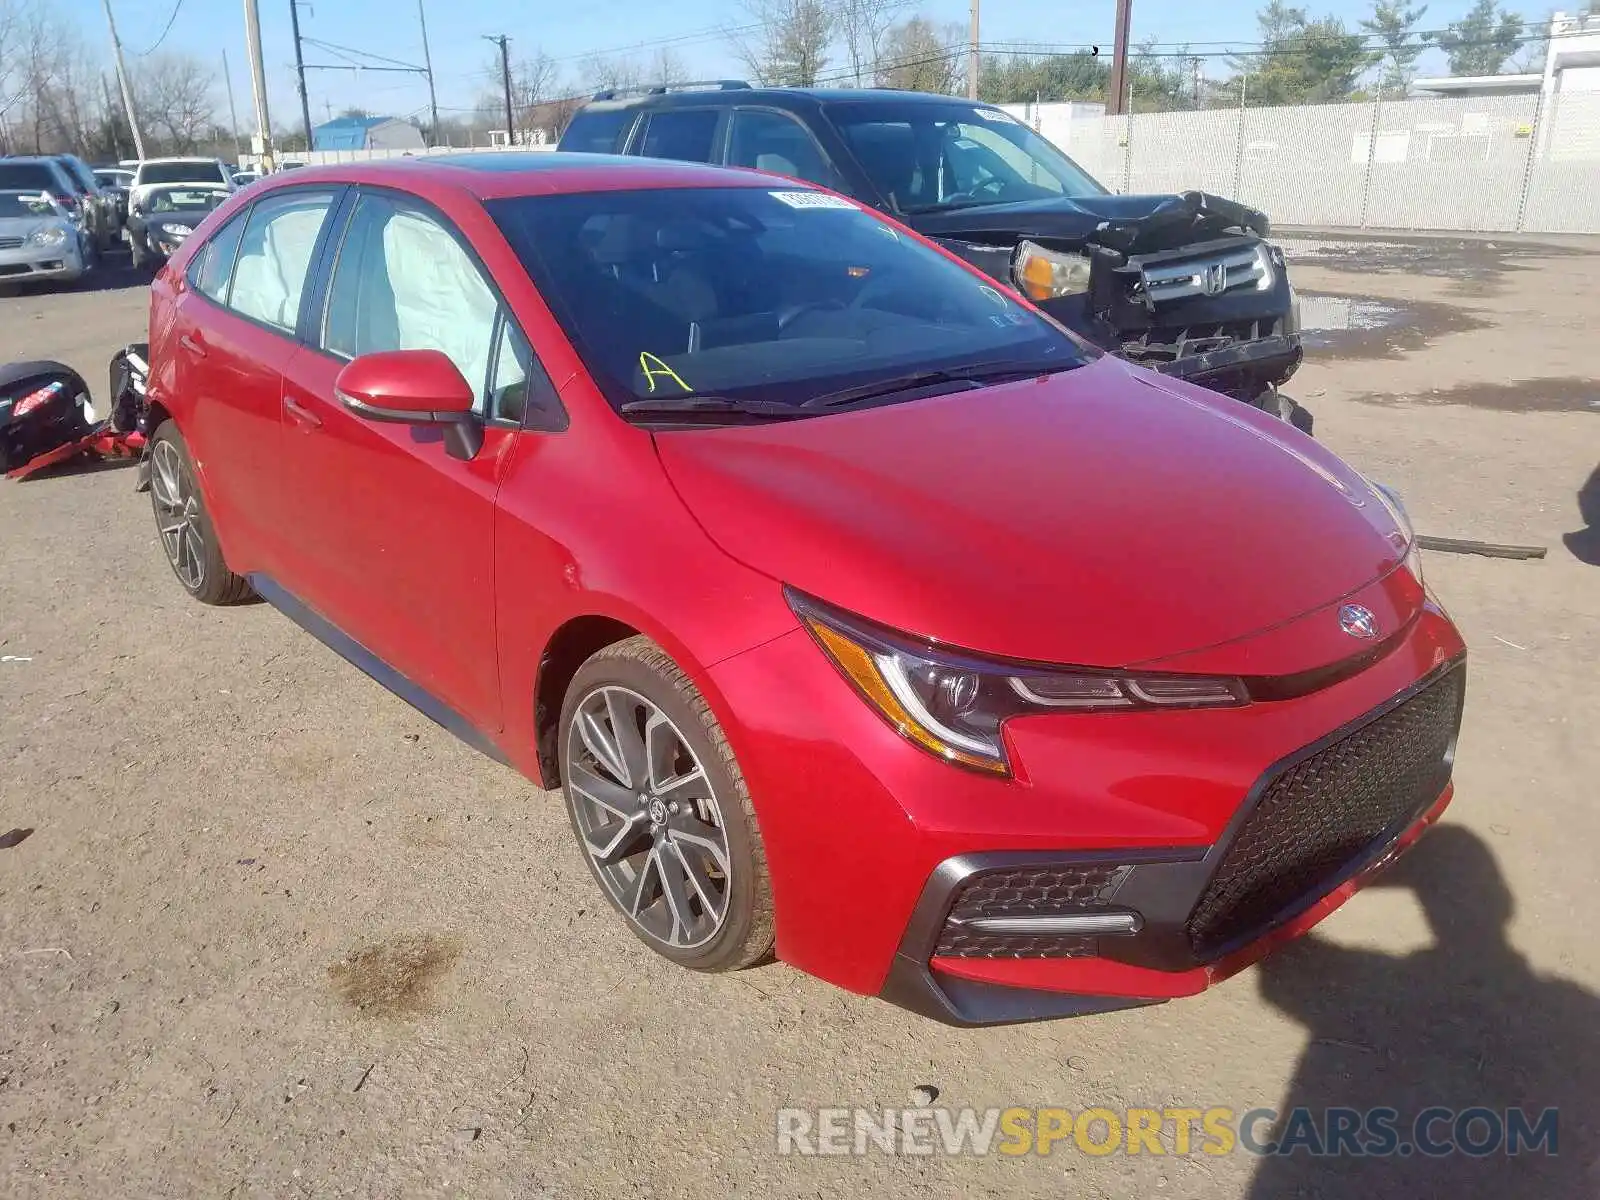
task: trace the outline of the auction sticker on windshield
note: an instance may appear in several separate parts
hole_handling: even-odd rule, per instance
[[[773,198],[793,208],[800,209],[837,209],[854,210],[857,206],[845,198],[819,192],[807,191],[776,191],[769,193]]]

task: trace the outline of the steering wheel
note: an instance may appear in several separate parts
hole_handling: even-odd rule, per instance
[[[952,194],[944,199],[946,203],[954,201],[999,200],[1007,186],[1005,182],[997,177],[992,177],[970,190]]]
[[[779,331],[786,329],[795,319],[809,312],[835,311],[848,312],[863,308],[868,298],[881,291],[887,286],[886,277],[875,271],[848,302],[836,299],[799,302],[779,310],[777,321]]]

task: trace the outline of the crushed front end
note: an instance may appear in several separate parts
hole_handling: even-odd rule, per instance
[[[994,277],[1017,288],[1054,317],[1098,347],[1138,364],[1278,413],[1276,389],[1293,375],[1303,356],[1294,315],[1294,299],[1282,251],[1267,241],[1268,221],[1258,211],[1199,191],[1154,200],[1142,214],[1107,216],[1079,234],[1056,220],[1032,226],[1019,205],[1001,222],[977,209],[970,214],[971,230],[939,230],[946,245]]]

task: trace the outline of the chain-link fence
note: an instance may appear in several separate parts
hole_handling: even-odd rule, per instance
[[[1600,233],[1600,92],[1586,93],[1393,100],[1349,104],[1153,113],[1114,117],[1083,114],[1081,105],[1008,106],[1116,192],[1162,194],[1197,188],[1247,203],[1281,224],[1436,230]]]

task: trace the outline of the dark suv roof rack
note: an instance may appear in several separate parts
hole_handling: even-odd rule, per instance
[[[731,90],[747,90],[752,87],[747,81],[730,79],[690,81],[679,83],[605,89],[595,93],[593,99],[598,101],[615,99],[627,95],[662,95],[670,91],[700,89]]]

